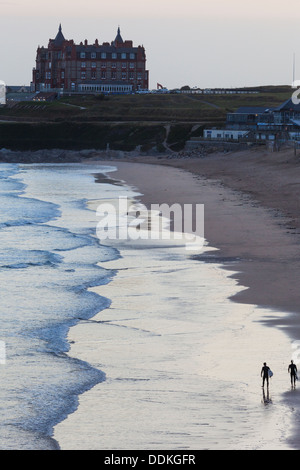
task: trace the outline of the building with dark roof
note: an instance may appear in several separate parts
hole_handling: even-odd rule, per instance
[[[208,139],[233,140],[237,140],[250,141],[250,139],[257,141],[280,140],[284,141],[291,140],[300,141],[300,103],[296,103],[291,98],[277,107],[272,108],[252,106],[248,107],[240,107],[234,112],[228,113],[224,129],[204,129],[204,137]]]
[[[76,45],[73,40],[64,39],[61,24],[55,39],[50,39],[47,47],[37,47],[36,66],[33,70],[33,76],[32,87],[34,91],[43,91],[60,90],[69,92],[90,93],[128,93],[149,88],[149,73],[146,69],[146,54],[143,46],[134,47],[131,40],[123,40],[119,27],[116,36],[112,42],[104,42],[101,46],[96,38],[94,44],[88,44],[87,40]]]
[[[233,129],[250,129],[254,128],[276,130],[283,130],[287,131],[292,130],[297,127],[300,120],[300,104],[294,103],[292,99],[289,99],[275,108],[260,107],[243,107],[239,108],[233,113],[227,113],[226,127]]]
[[[238,108],[235,112],[227,114],[226,127],[232,129],[250,129],[256,126],[262,119],[264,120],[269,119],[272,111],[270,108],[254,106],[248,106],[246,107],[242,107]]]

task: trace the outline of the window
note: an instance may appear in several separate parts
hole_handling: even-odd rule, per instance
[[[122,72],[122,80],[126,80],[127,76],[126,72]]]
[[[106,59],[106,54],[107,53],[103,52],[101,54],[101,59]]]
[[[93,52],[91,54],[91,59],[95,59],[96,58],[96,54],[97,53]]]
[[[130,72],[129,76],[130,80],[134,80],[134,72]]]
[[[91,66],[92,68],[96,68],[96,63],[94,62],[92,62]]]
[[[126,59],[126,53],[122,53],[121,55],[121,59]]]
[[[130,53],[130,59],[135,59],[135,54],[134,53]]]
[[[86,78],[86,73],[87,72],[83,71],[81,73],[81,79],[85,80]]]
[[[81,63],[81,68],[86,68],[86,63],[84,62]]]
[[[96,71],[91,71],[91,77],[94,81],[96,78]]]
[[[112,59],[117,59],[117,53],[112,53]]]
[[[85,58],[86,57],[85,52],[81,52],[80,54],[80,58]]]
[[[106,79],[106,71],[102,71],[101,74],[101,79],[104,80]]]
[[[130,63],[130,69],[134,69],[135,65],[134,63]]]
[[[116,78],[116,71],[112,71],[111,76],[111,78],[115,80]]]
[[[116,68],[116,63],[112,63],[111,66],[112,68]]]

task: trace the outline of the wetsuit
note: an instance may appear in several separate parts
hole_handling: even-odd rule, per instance
[[[288,372],[290,372],[291,378],[291,382],[292,384],[296,382],[297,368],[295,364],[293,363],[292,363],[289,365]]]
[[[269,385],[269,370],[270,370],[268,366],[263,366],[262,368],[261,375],[263,378],[263,387],[266,379],[267,382],[267,385]]]

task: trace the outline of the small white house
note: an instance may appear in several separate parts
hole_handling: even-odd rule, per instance
[[[238,139],[245,137],[247,133],[248,135],[249,130],[239,130],[219,129],[205,129],[204,132],[204,137],[205,139],[218,140],[240,140]]]
[[[6,85],[4,81],[0,80],[0,105],[5,105],[6,103]]]

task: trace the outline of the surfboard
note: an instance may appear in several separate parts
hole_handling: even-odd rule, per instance
[[[270,378],[273,376],[273,372],[269,369],[268,374]]]

